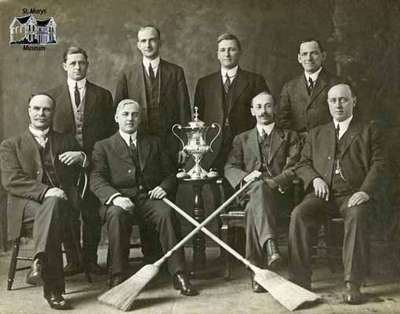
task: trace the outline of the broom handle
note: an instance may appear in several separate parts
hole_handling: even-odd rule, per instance
[[[211,232],[205,227],[202,227],[201,230],[204,233],[214,241],[222,247],[236,258],[243,263],[248,267],[250,267],[251,263],[235,250],[215,235]],[[192,217],[179,207],[167,198],[164,198],[163,201],[177,212],[187,220],[193,225],[197,227],[201,225]]]
[[[176,251],[181,247],[197,233],[208,223],[222,211],[241,193],[255,180],[258,178],[254,179],[249,181],[245,184],[229,198],[222,204],[210,215],[200,224],[188,234],[162,257],[157,261],[153,264],[156,266],[159,266],[169,257]]]

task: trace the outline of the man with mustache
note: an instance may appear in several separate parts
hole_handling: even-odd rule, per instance
[[[277,243],[276,215],[281,208],[289,207],[292,181],[294,177],[293,166],[298,161],[300,154],[299,139],[296,132],[278,128],[275,124],[275,105],[273,97],[269,92],[263,91],[252,99],[250,111],[257,121],[256,127],[237,135],[233,141],[233,146],[225,166],[225,176],[234,188],[238,187],[242,182],[246,182],[262,173],[262,179],[253,183],[247,192],[249,200],[246,206],[246,258],[256,265],[273,269],[277,267],[282,260]],[[261,292],[265,291],[252,277],[253,292]]]
[[[316,232],[327,217],[343,217],[344,223],[343,258],[345,287],[344,296],[344,301],[349,304],[357,304],[362,302],[360,287],[365,278],[368,265],[368,219],[369,211],[377,205],[385,169],[382,148],[375,123],[362,123],[353,113],[356,103],[356,97],[350,84],[346,82],[340,82],[328,88],[327,103],[333,121],[310,130],[301,153],[301,161],[296,165],[295,174],[303,180],[306,193],[304,200],[292,211],[289,230],[289,276],[292,281],[308,289],[311,289],[311,245]]]

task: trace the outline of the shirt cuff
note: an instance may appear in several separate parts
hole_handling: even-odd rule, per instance
[[[105,203],[105,205],[109,206],[110,205],[112,204],[113,198],[114,200],[117,196],[121,196],[123,194],[119,193],[114,193],[116,194],[111,195]]]

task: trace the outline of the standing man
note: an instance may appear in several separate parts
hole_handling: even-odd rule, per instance
[[[314,39],[307,39],[300,43],[298,55],[298,61],[302,66],[304,70],[302,74],[288,82],[283,87],[281,93],[279,107],[278,124],[282,127],[291,129],[303,134],[303,139],[309,130],[318,125],[324,124],[330,121],[329,111],[326,105],[326,97],[328,87],[336,78],[327,72],[323,65],[326,58],[326,53],[318,40]]]
[[[89,63],[86,51],[78,47],[70,46],[63,55],[63,68],[67,75],[67,82],[48,92],[55,100],[57,104],[57,110],[54,117],[53,124],[54,130],[63,133],[72,133],[86,154],[90,159],[94,143],[113,134],[115,127],[113,117],[114,113],[111,93],[107,90],[88,81],[86,77]],[[77,253],[68,233],[64,242],[67,255],[67,264],[64,270],[66,276],[76,274],[86,267],[89,272],[100,274],[104,272],[97,263],[97,249],[101,234],[101,224],[98,209],[100,203],[90,191],[82,201],[81,211],[83,224],[83,257],[85,265],[80,265]],[[74,217],[75,233],[80,235],[80,213],[76,212]]]
[[[234,137],[232,150],[225,165],[225,176],[234,189],[243,183],[262,173],[261,180],[255,181],[247,192],[249,200],[246,206],[246,258],[259,267],[276,268],[282,260],[276,240],[277,239],[276,216],[279,210],[290,207],[292,181],[294,177],[293,167],[300,157],[300,149],[298,135],[294,131],[282,129],[275,126],[275,105],[273,97],[269,92],[263,91],[252,99],[251,113],[257,120],[256,127]],[[252,277],[252,287],[254,292],[261,292],[266,291]],[[268,261],[265,263],[265,256]]]
[[[141,108],[137,102],[126,98],[117,105],[115,119],[119,126],[119,132],[104,140],[96,143],[93,154],[93,170],[91,174],[91,188],[104,205],[105,213],[101,216],[105,218],[109,238],[111,265],[111,275],[110,286],[114,286],[126,279],[127,274],[131,228],[133,223],[139,223],[141,227],[152,231],[156,235],[164,254],[178,243],[180,226],[178,221],[171,210],[161,199],[169,194],[174,193],[176,182],[175,171],[170,159],[162,147],[159,138],[145,134],[139,127],[142,115]],[[173,277],[175,288],[180,290],[183,295],[191,296],[196,295],[197,291],[193,289],[185,272],[183,248],[173,254],[168,260],[168,268]]]
[[[351,304],[357,304],[362,302],[360,287],[365,277],[368,264],[368,214],[370,209],[374,207],[379,195],[380,178],[384,175],[384,160],[375,124],[363,124],[353,116],[353,111],[356,104],[356,99],[352,87],[347,83],[339,83],[328,89],[328,98],[329,110],[333,120],[327,124],[312,129],[307,136],[300,161],[296,167],[295,173],[304,181],[304,187],[308,193],[302,202],[292,211],[289,232],[289,275],[291,280],[309,289],[311,285],[311,258],[310,253],[313,236],[327,217],[340,216],[344,218],[344,233],[343,252],[344,278],[346,289],[344,295],[344,302]]]
[[[142,127],[148,134],[155,135],[161,138],[161,142],[175,165],[184,161],[184,153],[179,151],[178,141],[173,135],[171,131],[172,126],[177,123],[185,126],[190,119],[191,111],[189,97],[183,69],[179,66],[168,62],[160,58],[161,37],[159,29],[152,25],[148,25],[140,28],[137,35],[137,47],[142,55],[141,61],[132,65],[126,70],[121,73],[118,79],[114,102],[115,106],[123,99],[129,98],[137,100],[141,105],[143,109],[143,116]]]
[[[249,113],[249,108],[252,98],[260,92],[268,89],[264,79],[261,75],[244,70],[239,67],[239,61],[242,53],[240,41],[234,34],[224,33],[217,38],[217,57],[220,63],[220,69],[216,72],[199,79],[196,88],[194,101],[194,105],[198,107],[201,121],[202,119],[208,126],[213,122],[220,124],[222,128],[222,133],[213,146],[213,152],[206,155],[202,161],[202,165],[207,169],[211,167],[215,168],[222,173],[227,156],[231,148],[234,136],[255,126],[255,118]]]
[[[38,94],[31,97],[28,109],[30,121],[29,129],[21,135],[5,140],[0,147],[0,159],[2,183],[9,196],[7,212],[10,239],[15,239],[20,236],[22,222],[30,218],[34,218],[33,232],[34,250],[34,261],[31,269],[27,276],[27,283],[36,283],[43,281],[44,296],[51,307],[55,309],[66,309],[70,308],[69,302],[62,297],[65,287],[61,246],[64,229],[69,226],[71,211],[78,206],[78,192],[76,188],[76,182],[82,166],[86,166],[85,157],[74,137],[70,135],[64,135],[52,130],[51,125],[56,105],[53,99],[47,94]]]

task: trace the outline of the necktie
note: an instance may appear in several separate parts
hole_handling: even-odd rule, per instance
[[[152,83],[155,81],[155,75],[153,69],[151,65],[151,63],[149,63],[149,67],[148,70],[150,79]]]
[[[336,138],[338,142],[340,138],[340,127],[339,123],[338,123],[335,130]]]
[[[131,151],[133,160],[136,166],[138,166],[138,155],[137,148],[132,138],[133,137],[130,137],[129,142],[129,147]]]
[[[230,77],[229,79],[228,73],[226,73],[226,77],[225,81],[224,86],[225,93],[228,93],[229,91],[229,89],[231,85]]]
[[[44,148],[46,145],[48,138],[48,137],[44,135],[39,135],[41,136],[35,136],[36,139],[40,146]]]
[[[314,86],[314,82],[311,77],[309,77],[308,82],[309,83],[308,87],[308,91],[311,96],[311,94]]]
[[[74,96],[76,108],[77,106],[78,108],[81,102],[80,95],[77,83],[76,83],[74,91]]]

